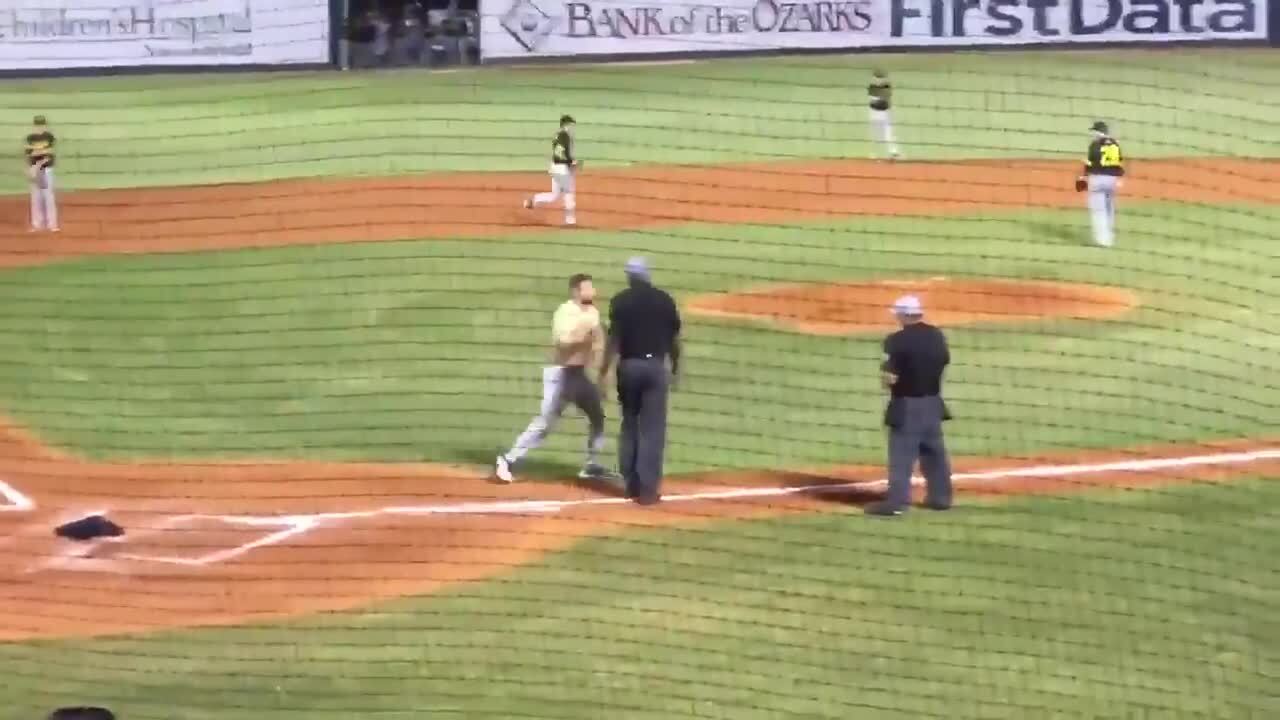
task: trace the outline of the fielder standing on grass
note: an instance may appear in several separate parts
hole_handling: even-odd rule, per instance
[[[873,144],[878,142],[884,145],[891,160],[899,159],[899,149],[895,139],[891,116],[892,88],[886,72],[880,69],[875,69],[867,91],[869,107],[869,121]],[[878,156],[873,152],[873,158]]]
[[[549,171],[552,187],[551,192],[540,193],[524,200],[524,206],[527,210],[554,203],[563,197],[564,224],[570,226],[576,225],[576,175],[581,166],[574,153],[574,135],[576,124],[572,116],[564,115],[560,118],[559,130],[552,140],[552,155]]]
[[[610,479],[614,476],[597,462],[603,446],[605,419],[600,392],[586,371],[602,354],[604,347],[604,335],[598,310],[595,306],[595,289],[590,275],[576,274],[569,279],[570,298],[557,309],[553,317],[553,364],[543,369],[543,393],[539,412],[509,450],[496,458],[495,475],[501,482],[514,482],[513,468],[527,453],[541,445],[569,403],[575,404],[586,415],[589,425],[585,464],[579,474],[582,479]]]
[[[32,132],[27,135],[25,145],[26,172],[30,193],[31,209],[30,232],[44,231],[60,232],[54,184],[55,146],[56,138],[49,130],[45,116],[36,116],[33,120]]]
[[[896,301],[891,310],[902,328],[885,338],[883,362],[881,366],[882,384],[891,392],[883,420],[888,430],[888,490],[886,500],[867,506],[866,514],[878,516],[899,516],[911,505],[911,476],[918,459],[927,485],[925,507],[936,510],[948,510],[952,504],[951,466],[943,435],[943,424],[950,416],[941,394],[943,372],[951,360],[945,337],[939,329],[923,321],[923,306],[916,296],[904,296]]]
[[[1082,175],[1076,178],[1076,191],[1087,191],[1088,206],[1094,243],[1102,247],[1114,246],[1116,192],[1125,173],[1123,155],[1119,144],[1109,133],[1109,128],[1105,122],[1097,121],[1091,127],[1092,140],[1088,148]]]

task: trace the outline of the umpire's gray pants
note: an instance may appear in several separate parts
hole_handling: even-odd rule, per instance
[[[665,449],[669,384],[668,370],[662,358],[623,359],[618,367],[617,384],[622,416],[619,443],[619,470],[625,479],[627,497],[650,500],[659,496]]]
[[[909,507],[911,498],[911,477],[917,459],[927,483],[927,503],[949,506],[952,501],[951,467],[943,436],[942,424],[946,416],[945,405],[939,396],[892,398],[885,417],[888,428],[888,503],[899,508]]]

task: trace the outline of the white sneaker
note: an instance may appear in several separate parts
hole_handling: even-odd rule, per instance
[[[496,457],[495,466],[495,475],[497,479],[504,483],[512,483],[515,479],[512,470],[512,463],[507,459],[505,455],[500,455]]]

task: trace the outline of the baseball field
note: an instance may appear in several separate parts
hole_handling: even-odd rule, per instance
[[[57,135],[61,233],[27,233],[27,195],[21,171],[0,176],[0,716],[28,719],[59,705],[104,704],[129,720],[857,718],[1280,718],[1280,144],[1280,55],[1271,50],[1174,51],[979,53],[733,60],[609,66],[161,76],[8,81],[0,87],[0,135],[18,140],[39,112]],[[511,486],[490,482],[491,462],[536,413],[552,313],[572,272],[591,272],[604,298],[624,287],[623,262],[643,254],[684,312],[687,373],[672,401],[664,504],[635,508],[610,488],[576,481],[586,421],[569,415]],[[894,296],[915,292],[951,341],[948,441],[956,460],[957,508],[872,521],[859,508],[884,488],[879,359]],[[1127,155],[1115,248],[1093,246],[1083,196],[1072,191],[1092,121],[1107,120]],[[578,228],[562,228],[559,209],[522,210],[523,197],[546,189],[549,142],[562,112],[578,118]],[[889,70],[904,161],[884,162],[867,135],[865,86],[873,66]],[[126,535],[81,543],[54,537],[55,525],[97,513],[121,523]]]

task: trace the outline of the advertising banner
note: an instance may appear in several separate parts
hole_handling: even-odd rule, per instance
[[[258,65],[329,62],[330,9],[328,0],[8,0],[0,3],[0,70],[37,70],[108,67]]]
[[[646,0],[482,0],[481,52],[485,60],[600,55],[629,56],[795,50],[1038,44],[1266,40],[1268,0],[832,0],[791,2],[782,0],[715,0],[705,3]]]

